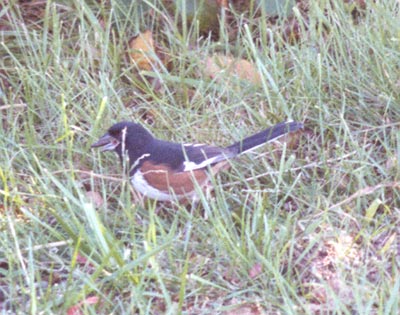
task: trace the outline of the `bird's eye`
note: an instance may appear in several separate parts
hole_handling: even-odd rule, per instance
[[[114,137],[117,138],[120,136],[121,132],[119,131],[112,130],[114,131],[109,131],[109,134]]]

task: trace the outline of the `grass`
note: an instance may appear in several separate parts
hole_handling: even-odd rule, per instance
[[[358,8],[359,16],[354,18],[351,5],[337,1],[310,1],[307,13],[294,12],[299,24],[299,40],[290,44],[284,39],[278,23],[273,26],[256,17],[232,13],[235,29],[221,28],[219,41],[200,37],[195,24],[181,32],[176,21],[165,22],[166,11],[159,5],[151,16],[139,8],[119,1],[108,4],[69,2],[3,3],[1,7],[0,142],[0,313],[63,314],[75,306],[81,306],[81,314],[397,314],[400,308],[399,289],[400,233],[399,229],[400,83],[400,22],[397,1],[374,2],[366,0],[366,9]],[[287,118],[305,121],[306,130],[277,145],[271,145],[232,162],[232,170],[213,179],[213,197],[204,196],[196,209],[145,202],[133,192],[114,155],[90,150],[90,146],[114,121],[131,120],[147,125],[157,137],[182,142],[206,142],[223,146]],[[170,72],[161,64],[141,78],[126,56],[128,39],[145,26],[150,27],[158,44],[168,55],[172,66]],[[225,72],[212,79],[204,73],[204,58],[218,52],[252,60],[262,81],[257,85],[233,78]],[[150,77],[160,80],[162,88],[156,89]]]

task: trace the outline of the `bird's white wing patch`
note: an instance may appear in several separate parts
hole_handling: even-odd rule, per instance
[[[144,154],[137,159],[135,160],[137,161],[132,161],[133,163],[131,167],[131,169],[132,169],[139,165],[140,161],[145,158],[150,156],[150,154],[148,153],[146,153]]]
[[[184,166],[183,171],[191,171],[202,168],[206,167],[211,164],[227,159],[222,155],[218,155],[218,156],[213,157],[205,160],[198,164],[192,161],[184,161],[183,164]]]
[[[200,144],[196,143],[198,144],[188,143],[183,144],[184,147],[204,147],[208,145],[205,144]]]

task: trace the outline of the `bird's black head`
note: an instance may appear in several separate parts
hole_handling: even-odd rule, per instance
[[[141,152],[146,145],[154,139],[152,135],[144,128],[140,125],[132,122],[120,122],[115,124],[109,128],[107,133],[103,135],[100,139],[91,146],[93,148],[99,148],[103,151],[115,150],[121,158],[122,156],[122,152],[128,151],[129,156],[137,154]]]

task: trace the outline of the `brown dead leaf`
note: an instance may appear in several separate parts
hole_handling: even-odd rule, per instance
[[[263,271],[262,264],[260,263],[256,263],[250,268],[249,272],[249,276],[252,280],[253,279],[260,275]]]
[[[155,46],[152,33],[150,30],[147,30],[134,37],[129,41],[129,53],[130,59],[132,64],[136,65],[139,70],[145,70],[147,71],[152,70],[154,65],[155,65],[155,61],[154,57],[156,53],[155,50]]]
[[[82,310],[82,306],[85,305],[91,305],[99,303],[100,299],[96,296],[91,296],[89,297],[75,305],[71,307],[67,310],[67,315],[80,315],[85,313]]]
[[[87,274],[93,274],[95,271],[95,266],[91,263],[89,259],[86,258],[86,257],[79,253],[77,253],[76,259],[76,263],[78,266],[83,268],[83,270],[81,270]]]
[[[76,258],[76,262],[80,265],[86,265],[88,263],[88,259],[80,254],[78,253]]]
[[[129,42],[129,46],[128,53],[131,64],[135,66],[137,71],[142,75],[141,79],[149,82],[152,86],[153,91],[158,91],[162,89],[162,81],[158,78],[154,78],[147,76],[140,72],[145,71],[159,71],[161,68],[160,62],[165,65],[168,70],[171,67],[170,60],[168,56],[168,52],[161,48],[153,38],[153,33],[149,30],[147,30],[132,38]]]
[[[257,85],[261,83],[261,78],[256,66],[252,63],[244,59],[236,59],[232,57],[219,54],[215,54],[212,56],[207,58],[205,62],[205,74],[212,78],[216,78],[222,73],[224,73],[224,80],[230,77],[234,77],[235,76],[240,79],[245,80],[253,84]]]
[[[219,6],[224,8],[228,8],[228,0],[217,0],[217,2]]]
[[[85,194],[87,198],[96,208],[100,207],[103,205],[104,201],[100,193],[96,191],[87,191]]]

